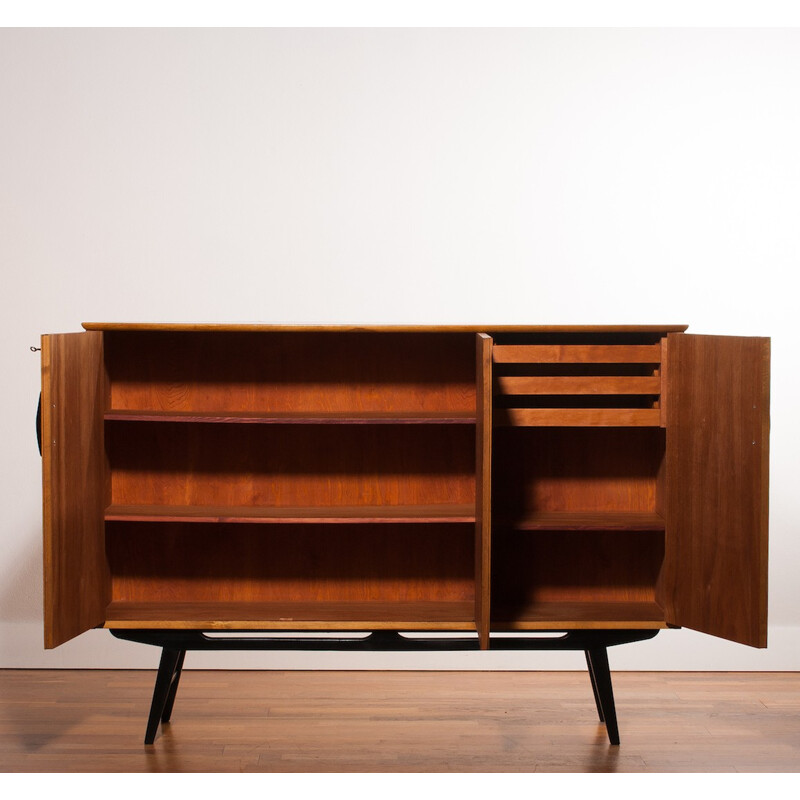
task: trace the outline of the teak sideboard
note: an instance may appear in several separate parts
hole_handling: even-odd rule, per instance
[[[687,335],[685,326],[389,326],[379,327],[85,323],[85,332],[43,336],[40,430],[44,492],[44,629],[48,649],[95,627],[164,648],[145,741],[153,742],[159,722],[169,719],[186,649],[243,648],[349,649],[570,648],[585,650],[597,708],[614,744],[619,741],[605,647],[651,637],[662,628],[686,627],[751,646],[766,647],[769,394],[769,338]],[[243,631],[264,633],[264,639],[235,636]],[[331,639],[309,637],[308,631],[331,633]]]

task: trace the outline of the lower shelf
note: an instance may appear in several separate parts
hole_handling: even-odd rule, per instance
[[[272,603],[133,603],[117,601],[110,604],[106,611],[105,628],[193,629],[198,630],[420,630],[475,631],[474,602],[360,602],[318,603],[312,602]]]
[[[661,607],[654,602],[638,601],[598,602],[567,602],[539,601],[510,606],[493,606],[491,627],[492,631],[524,631],[566,629],[650,629],[667,627]]]
[[[665,521],[662,516],[654,512],[609,511],[579,512],[537,511],[527,512],[523,511],[515,515],[497,514],[493,527],[498,530],[525,531],[665,531]]]
[[[329,603],[302,602],[286,603],[137,603],[117,601],[107,606],[105,628],[121,629],[265,630],[367,631],[372,630],[445,631],[472,631],[476,629],[473,602],[351,602]],[[663,610],[654,602],[537,602],[516,606],[500,606],[493,608],[491,630],[495,632],[576,629],[657,629],[666,627]]]

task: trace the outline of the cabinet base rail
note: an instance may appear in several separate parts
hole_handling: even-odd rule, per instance
[[[196,630],[152,630],[111,629],[111,634],[120,639],[161,647],[162,651],[144,741],[147,746],[153,744],[160,724],[170,720],[180,679],[186,652],[192,650],[335,651],[407,652],[479,650],[478,638],[452,638],[416,637],[394,631],[375,631],[362,637],[343,637],[327,636],[316,638],[298,636],[264,637],[237,636],[235,631],[220,637]],[[580,650],[584,651],[599,721],[605,724],[610,743],[618,746],[620,742],[607,649],[611,646],[646,640],[654,637],[659,630],[577,630],[562,632],[557,636],[515,636],[491,635],[491,650]]]

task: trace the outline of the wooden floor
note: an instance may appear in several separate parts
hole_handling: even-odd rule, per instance
[[[236,772],[240,771],[317,772],[797,772],[800,768],[800,673],[613,673],[622,744],[612,748],[597,717],[587,674],[578,672],[334,672],[184,671],[172,719],[149,748],[142,743],[155,673],[150,671],[0,670],[0,770],[7,772]]]

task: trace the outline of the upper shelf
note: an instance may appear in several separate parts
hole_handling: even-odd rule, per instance
[[[658,363],[661,359],[661,345],[643,345],[639,344],[623,345],[534,345],[498,345],[493,348],[493,359],[495,363],[520,364],[580,364]]]
[[[297,412],[285,411],[260,413],[245,411],[201,413],[192,411],[132,410],[111,410],[104,415],[104,419],[110,421],[165,422],[220,423],[279,424],[333,424],[360,425],[391,424],[474,424],[476,420],[475,412],[455,411],[375,411]]]

